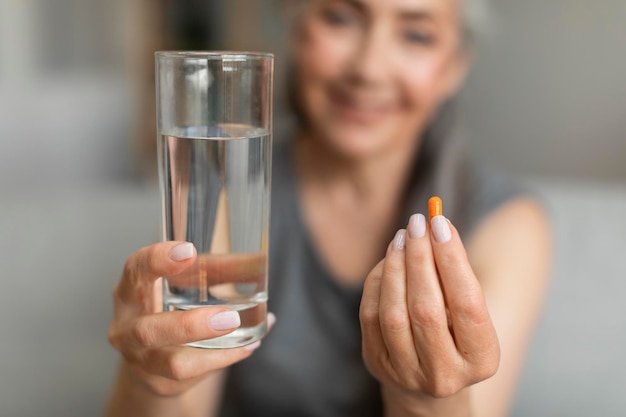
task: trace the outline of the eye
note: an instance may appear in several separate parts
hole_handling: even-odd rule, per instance
[[[339,26],[347,25],[353,23],[355,19],[354,15],[349,11],[338,8],[328,8],[322,12],[322,16],[326,23],[329,23],[330,25]]]
[[[404,40],[411,44],[430,45],[435,44],[435,36],[428,32],[421,30],[417,30],[411,29],[413,30],[407,30],[403,31],[402,36]]]

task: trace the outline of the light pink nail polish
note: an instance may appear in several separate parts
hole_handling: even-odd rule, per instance
[[[436,216],[431,219],[431,224],[432,232],[436,242],[441,243],[448,242],[451,238],[451,231],[448,220],[443,216]]]
[[[268,328],[270,328],[275,324],[276,320],[276,316],[272,313],[271,312],[267,314],[267,324]]]
[[[183,243],[176,246],[169,250],[169,256],[171,260],[178,261],[182,261],[191,258],[194,254],[194,247],[192,243]]]
[[[424,236],[426,231],[426,222],[424,214],[417,213],[412,215],[409,220],[409,223],[407,227],[408,234],[410,238],[420,238]]]
[[[234,311],[226,311],[213,315],[209,320],[209,324],[212,329],[219,331],[233,329],[238,327],[242,324],[238,312]]]
[[[405,245],[406,235],[406,230],[404,229],[399,229],[394,238],[392,246],[394,250],[400,250],[404,249]]]

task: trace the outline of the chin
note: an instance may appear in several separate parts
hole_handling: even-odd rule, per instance
[[[394,146],[392,138],[387,134],[378,133],[376,130],[351,127],[344,127],[340,129],[330,129],[320,132],[321,138],[330,149],[345,158],[357,160],[369,159],[385,152],[389,147]]]

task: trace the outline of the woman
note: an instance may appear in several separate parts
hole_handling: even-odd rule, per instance
[[[156,277],[178,273],[194,263],[195,248],[182,242],[159,243],[135,252],[129,259],[115,291],[115,312],[109,339],[123,356],[108,416],[210,416],[214,415],[331,416],[502,416],[507,413],[543,293],[549,256],[547,222],[539,205],[514,189],[477,174],[455,151],[451,105],[467,71],[472,28],[468,23],[471,0],[310,0],[302,3],[294,22],[293,104],[300,121],[291,141],[277,144],[274,158],[269,307],[280,319],[264,343],[231,350],[203,350],[180,346],[184,343],[222,335],[239,326],[237,315],[218,307],[182,312],[154,314],[153,297]],[[426,197],[435,193],[443,196],[447,214],[459,228],[440,215],[428,223],[422,214],[408,215],[425,208]]]

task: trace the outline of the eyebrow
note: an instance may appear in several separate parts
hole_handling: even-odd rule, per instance
[[[424,21],[435,21],[436,19],[431,11],[426,9],[420,10],[408,9],[404,9],[400,8],[396,13],[397,17],[398,17],[403,21],[411,22]],[[364,14],[368,14],[369,12],[367,3],[362,0],[343,0],[343,2],[355,8],[359,12]]]
[[[421,20],[434,20],[433,14],[429,11],[423,10],[415,11],[417,10],[403,10],[398,13],[400,18],[403,20],[408,20],[412,21]]]
[[[367,7],[366,6],[361,0],[344,0],[344,2],[359,10],[361,12],[366,12]]]
[[[435,20],[432,12],[426,9],[422,10],[404,9],[400,9],[397,13],[398,17],[402,20],[410,21],[431,20]],[[359,11],[363,13],[368,12],[368,7],[366,3],[362,0],[344,0],[344,2],[350,5],[355,8]]]

